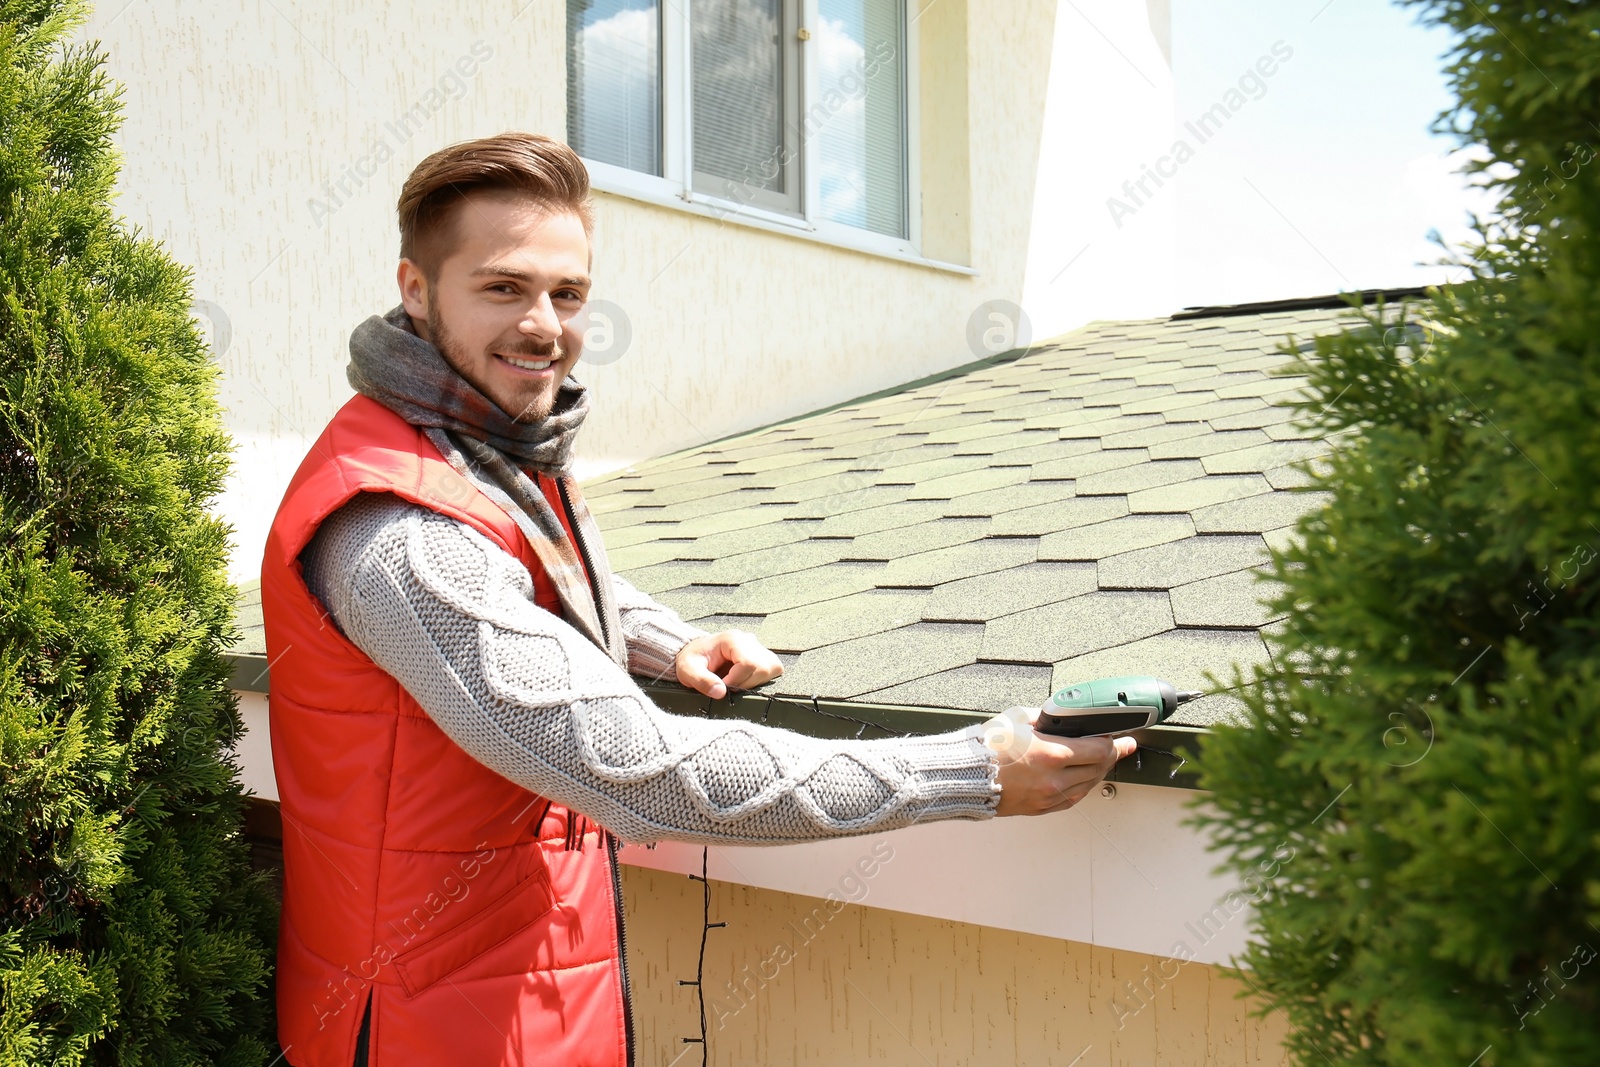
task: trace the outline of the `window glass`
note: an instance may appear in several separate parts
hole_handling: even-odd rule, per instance
[[[797,153],[790,148],[789,113],[797,104],[798,83],[792,33],[787,28],[783,0],[692,0],[690,20],[692,40],[692,127],[695,185],[702,191],[779,209],[799,210]]]
[[[568,143],[580,156],[649,174],[661,175],[660,12],[655,0],[567,0],[568,109]]]
[[[817,54],[819,63],[818,96],[806,107],[804,133],[819,168],[820,202],[813,213],[823,218],[893,236],[906,236],[906,163],[902,26],[902,0],[818,0]]]

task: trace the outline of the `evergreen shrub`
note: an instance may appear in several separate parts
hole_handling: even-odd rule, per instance
[[[121,90],[108,79],[97,47],[67,43],[85,15],[78,0],[0,0],[0,1064],[260,1065],[271,1056],[270,953],[275,912],[266,882],[252,871],[241,833],[243,798],[229,747],[241,728],[222,651],[232,638],[233,591],[225,576],[228,527],[205,510],[223,486],[229,449],[214,394],[215,369],[191,313],[190,275],[161,248],[112,214]]]
[[[1480,150],[1473,169],[1499,205],[1457,257],[1470,276],[1411,309],[1400,327],[1367,313],[1370,326],[1320,338],[1292,371],[1310,377],[1312,397],[1297,405],[1303,422],[1343,437],[1311,487],[1332,492],[1331,501],[1299,522],[1299,544],[1273,556],[1272,574],[1284,583],[1271,665],[1241,676],[1245,722],[1217,730],[1202,748],[1202,783],[1215,794],[1200,816],[1256,899],[1257,938],[1241,959],[1243,980],[1290,1021],[1289,1047],[1297,1064],[1592,1066],[1600,1061],[1600,390],[1600,4],[1567,0],[1412,0],[1425,19],[1455,32],[1447,70],[1457,101],[1438,124]]]

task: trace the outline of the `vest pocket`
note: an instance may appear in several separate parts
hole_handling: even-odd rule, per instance
[[[541,869],[537,874],[518,883],[471,918],[423,944],[393,957],[395,971],[407,996],[413,997],[512,937],[551,911],[555,903],[548,870]]]

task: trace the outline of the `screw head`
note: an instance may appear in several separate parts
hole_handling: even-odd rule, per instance
[[[1116,785],[1108,782],[1103,784],[1100,790],[1100,795],[1105,798],[1110,799],[1115,797],[1116,793]]]

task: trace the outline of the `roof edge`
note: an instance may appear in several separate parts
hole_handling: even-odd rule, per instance
[[[717,701],[680,685],[658,682],[640,686],[664,710],[688,716],[751,721],[788,729],[811,737],[880,739],[894,736],[942,733],[991,719],[995,712],[902,705],[859,703],[845,700],[798,697],[753,691],[737,692]],[[1105,780],[1111,782],[1195,790],[1201,788],[1192,764],[1207,728],[1163,724],[1133,733],[1140,747],[1136,755],[1118,763]]]
[[[722,444],[726,442],[763,433],[785,425],[802,421],[846,408],[891,396],[913,389],[960,377],[985,367],[1011,363],[1052,342],[1035,342],[1030,345],[976,360],[914,379],[846,399],[744,430],[656,457],[652,459]]]
[[[944,733],[987,720],[994,713],[918,706],[862,703],[834,699],[808,698],[753,691],[736,692],[716,701],[681,685],[649,681],[640,687],[659,706],[672,714],[717,719],[738,719],[786,729],[811,737],[880,739],[897,736]],[[1162,725],[1135,732],[1140,752],[1116,765],[1106,781],[1195,790],[1199,788],[1198,778],[1188,767],[1207,731],[1204,727]],[[230,686],[234,691],[267,694],[270,682],[270,664],[264,655],[249,653],[224,654],[233,670]]]
[[[1405,299],[1430,297],[1432,291],[1450,289],[1450,283],[1427,286],[1355,290],[1325,295],[1225,305],[1189,307],[1171,315],[1168,321],[1175,321],[1301,310],[1335,310],[1353,307],[1352,298],[1359,298],[1361,305]]]

